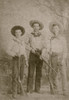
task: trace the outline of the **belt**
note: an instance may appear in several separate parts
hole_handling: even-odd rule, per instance
[[[52,57],[57,56],[62,56],[62,53],[60,53],[52,52]]]

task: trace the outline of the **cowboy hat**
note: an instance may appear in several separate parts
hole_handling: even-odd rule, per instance
[[[44,27],[44,26],[40,21],[36,20],[32,20],[30,21],[30,25],[33,29],[33,25],[35,24],[39,24],[40,28],[41,31]]]
[[[16,36],[15,35],[15,30],[21,30],[22,33],[21,36],[25,33],[25,29],[21,26],[14,26],[11,30],[12,35]]]

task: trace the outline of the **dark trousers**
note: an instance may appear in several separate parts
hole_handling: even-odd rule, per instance
[[[39,56],[32,53],[30,53],[29,61],[28,74],[27,88],[27,92],[32,92],[33,90],[33,81],[35,68],[36,68],[36,72],[35,81],[35,90],[37,93],[40,89],[41,83],[42,69],[43,62],[44,61],[40,60]]]
[[[22,83],[24,71],[25,61],[25,57],[23,56],[19,57],[21,58],[17,57],[13,57],[12,62],[12,66],[13,64],[12,69],[12,91],[15,95],[17,92],[17,90],[19,86],[19,78]]]

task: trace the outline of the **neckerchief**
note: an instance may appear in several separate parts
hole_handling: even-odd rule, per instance
[[[19,44],[23,45],[22,44],[22,41],[16,38],[12,39]]]
[[[35,32],[30,33],[35,36],[33,37],[38,37],[42,34],[39,32],[39,34],[38,32],[36,36]]]

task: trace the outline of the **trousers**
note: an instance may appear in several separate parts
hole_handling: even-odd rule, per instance
[[[25,57],[24,56],[20,56],[20,58],[16,56],[17,57],[13,57],[12,60],[12,92],[13,94],[17,94],[17,92],[19,85],[19,78],[22,83],[23,79],[24,71],[25,61]]]
[[[53,53],[52,57],[51,55],[50,63],[52,68],[49,68],[48,73],[49,71],[49,80],[51,93],[53,93],[57,88],[57,81],[58,71],[60,73],[61,77],[62,89],[63,93],[67,92],[67,79],[66,68],[66,64],[65,60],[63,64],[62,65],[62,60],[63,60],[62,56],[61,56],[57,54]],[[53,67],[54,70],[52,70]],[[55,69],[56,72],[54,72]]]
[[[33,90],[33,82],[35,69],[36,69],[35,82],[35,90],[36,92],[40,91],[41,83],[42,69],[43,62],[39,57],[39,56],[34,54],[31,52],[30,51],[29,64],[28,71],[28,75],[27,88],[27,92],[32,92]]]

